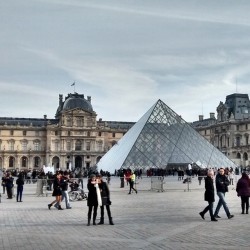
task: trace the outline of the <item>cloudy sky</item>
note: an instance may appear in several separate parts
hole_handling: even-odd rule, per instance
[[[208,119],[210,112],[215,112],[220,101],[225,102],[225,96],[236,92],[250,94],[250,1],[246,0],[91,0],[10,0],[1,2],[0,15],[0,117],[13,117],[42,118],[45,113],[50,118],[54,118],[58,103],[59,93],[65,97],[68,93],[77,92],[92,97],[93,108],[102,120],[137,121],[159,98],[188,122],[196,120],[201,113]],[[70,85],[76,81],[75,89]]]

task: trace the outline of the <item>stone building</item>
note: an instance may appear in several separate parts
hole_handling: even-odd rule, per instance
[[[94,167],[101,158],[134,124],[133,122],[102,121],[102,119],[97,120],[97,115],[92,106],[89,95],[86,100],[83,94],[74,93],[67,95],[63,101],[63,95],[59,95],[59,104],[54,119],[49,119],[45,114],[43,118],[24,118],[0,117],[0,169],[21,170],[26,170],[39,169],[45,166],[52,166],[56,169],[72,169],[81,168],[86,169]],[[226,96],[226,103],[220,102],[217,108],[217,118],[214,113],[210,113],[210,117],[206,119],[200,114],[199,119],[191,124],[197,131],[235,163],[244,167],[249,165],[250,143],[249,139],[250,131],[250,102],[247,94],[235,94]]]
[[[199,120],[192,123],[192,126],[202,135],[215,146],[233,161],[236,165],[240,166],[245,167],[249,165],[250,144],[249,138],[250,132],[250,103],[248,94],[242,94],[237,93],[226,96],[226,103],[220,102],[217,108],[217,119],[214,113],[210,113],[210,117],[208,119],[204,119],[202,115],[199,116]]]
[[[83,94],[73,93],[63,99],[63,95],[59,95],[59,104],[56,112],[55,119],[48,119],[46,115],[42,118],[20,118],[0,117],[0,168],[14,170],[14,169],[23,170],[27,170],[40,169],[44,166],[54,167],[56,169],[74,169],[79,168],[88,169],[94,167],[100,159],[128,130],[135,123],[129,122],[122,122],[102,121],[102,119],[96,120],[97,115],[92,106],[90,96],[85,99]]]

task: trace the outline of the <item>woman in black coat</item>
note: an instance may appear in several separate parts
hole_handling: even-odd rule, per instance
[[[108,215],[110,225],[114,225],[111,214],[110,207],[111,203],[110,198],[110,193],[109,188],[107,184],[103,179],[101,175],[97,175],[97,178],[99,187],[101,194],[102,201],[102,205],[100,206],[101,214],[100,222],[97,224],[100,225],[104,224],[104,206],[106,206],[106,210]]]
[[[97,193],[99,189],[98,183],[95,175],[91,175],[88,181],[87,186],[89,192],[88,193],[88,198],[87,202],[88,210],[88,222],[87,226],[91,225],[90,224],[92,212],[92,211],[94,207],[93,216],[93,225],[96,225],[96,218],[97,214],[98,202]]]
[[[211,219],[211,221],[216,221],[218,220],[214,217],[213,210],[213,204],[215,200],[214,195],[214,185],[213,181],[214,177],[214,173],[212,169],[209,169],[207,173],[207,177],[205,179],[205,189],[204,200],[208,202],[208,206],[201,212],[199,213],[203,220],[204,219],[206,218],[204,217],[207,211],[209,211]]]
[[[64,172],[60,171],[57,171],[55,177],[54,176],[53,187],[53,191],[52,196],[56,197],[56,198],[52,203],[48,204],[48,208],[50,209],[51,208],[53,204],[58,204],[58,210],[64,210],[61,207],[61,202],[62,194],[61,183],[62,173]]]

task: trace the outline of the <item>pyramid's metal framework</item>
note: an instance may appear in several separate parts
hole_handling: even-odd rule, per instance
[[[111,172],[112,173],[116,170],[123,168],[139,169],[140,168],[145,169],[154,167],[159,168],[164,168],[170,164],[182,164],[194,162],[199,166],[208,168],[231,167],[235,168],[237,166],[216,148],[197,132],[177,114],[162,101],[158,100],[143,116],[103,157],[97,165],[98,169]]]

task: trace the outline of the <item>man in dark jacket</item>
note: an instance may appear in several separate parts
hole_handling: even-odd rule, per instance
[[[228,190],[229,181],[227,177],[226,175],[225,177],[225,173],[223,168],[221,168],[220,167],[219,172],[216,177],[216,188],[219,199],[214,215],[215,218],[220,218],[220,216],[218,216],[219,211],[222,205],[227,215],[228,219],[230,219],[234,217],[234,215],[231,215],[228,208],[227,204],[225,200],[225,193],[229,191]]]

